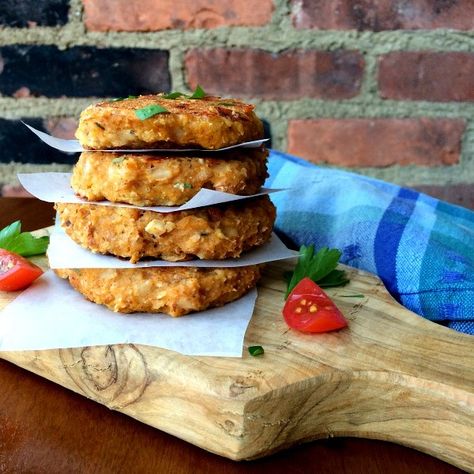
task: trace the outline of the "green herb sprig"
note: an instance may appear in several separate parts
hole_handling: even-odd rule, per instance
[[[285,298],[285,300],[294,288],[303,278],[308,277],[315,282],[322,288],[335,287],[346,285],[349,281],[345,271],[336,269],[338,263],[342,253],[337,249],[331,249],[324,247],[315,253],[313,244],[308,246],[302,245],[300,249],[300,254],[295,268],[293,272],[288,272],[285,276],[288,282],[288,286]]]
[[[135,110],[135,115],[142,121],[147,119],[158,114],[164,113],[168,113],[169,111],[165,108],[157,104],[153,104],[144,107],[140,109]]]
[[[21,221],[16,221],[11,224],[0,231],[0,248],[16,253],[25,257],[44,254],[49,243],[49,237],[47,236],[36,238],[29,232],[21,232]]]
[[[262,346],[251,346],[247,348],[249,349],[248,350],[250,354],[250,355],[254,357],[259,356],[264,354],[264,350]]]
[[[199,84],[198,84],[191,96],[188,97],[191,99],[201,99],[205,97],[206,95],[205,91],[202,88]]]
[[[123,97],[113,98],[108,101],[111,102],[117,102],[122,101],[128,99],[135,99],[139,97],[134,95],[130,95],[127,97]]]
[[[186,97],[186,93],[185,95],[184,93],[177,91],[166,94],[165,93],[162,97],[166,99],[170,99],[174,100],[180,97]]]
[[[135,115],[141,120],[145,120],[155,115],[162,113],[168,113],[169,111],[164,107],[157,104],[153,104],[134,111]],[[187,95],[181,92],[177,91],[166,94],[160,97],[166,99],[176,99],[180,97],[191,99],[202,99],[207,96],[205,92],[199,84],[196,88],[191,95]]]
[[[191,95],[188,95],[184,93],[177,91],[166,94],[163,95],[162,98],[169,99],[173,99],[173,100],[181,97],[191,99],[201,99],[205,98],[207,94],[206,93],[200,85],[198,84],[197,86]]]

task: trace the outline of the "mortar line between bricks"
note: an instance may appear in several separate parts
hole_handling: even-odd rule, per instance
[[[75,26],[80,25],[85,32],[85,27],[83,23],[83,19],[84,11],[82,0],[69,0],[69,6],[68,23],[64,26],[71,25]]]
[[[260,27],[225,27],[207,30],[200,29],[188,30],[166,30],[154,32],[98,32],[86,31],[81,19],[76,19],[62,27],[51,27],[19,28],[7,27],[0,29],[0,45],[28,44],[55,45],[61,48],[76,46],[123,47],[155,49],[170,49],[176,47],[186,49],[199,47],[210,48],[218,48],[231,46],[254,49],[261,49],[271,52],[279,52],[289,49],[313,49],[330,50],[345,49],[365,52],[370,51],[376,56],[394,51],[416,51],[420,50],[437,52],[470,51],[474,50],[474,32],[458,31],[442,29],[431,30],[367,32],[328,30],[296,30],[286,18],[275,24],[271,23]]]
[[[448,103],[417,101],[391,101],[378,98],[359,96],[351,100],[339,101],[328,101],[313,99],[303,99],[295,101],[282,101],[278,102],[268,101],[255,101],[259,112],[264,114],[268,108],[272,110],[276,108],[289,119],[332,118],[417,118],[425,117],[434,118],[460,118],[469,119],[474,113],[474,103]]]
[[[283,27],[292,27],[290,18],[291,12],[290,0],[273,0],[274,10],[271,20],[269,25],[280,28]]]
[[[283,116],[287,119],[334,118],[455,118],[470,119],[474,114],[474,103],[448,103],[417,101],[393,101],[370,97],[358,97],[353,99],[340,101],[328,101],[316,99],[301,99],[293,101],[265,101],[254,99],[247,100],[257,106],[257,113],[265,118],[270,115],[276,118]],[[0,97],[0,116],[5,118],[36,117],[43,117],[64,116],[77,114],[90,103],[100,100],[100,98],[48,98],[42,97],[17,99],[9,97]],[[179,78],[179,73],[175,73],[173,88],[187,88],[184,77]],[[173,61],[179,61],[180,52],[176,52]]]
[[[17,173],[50,172],[48,171],[64,172],[71,171],[72,165],[67,165],[54,163],[48,164],[43,164],[21,163],[11,162],[9,163],[0,163],[0,190],[3,185],[20,185],[17,177]]]
[[[474,168],[474,119],[472,118],[466,121],[466,126],[461,142],[461,152],[460,161],[461,165]],[[474,178],[474,171],[471,177]]]
[[[288,121],[286,117],[279,116],[275,114],[269,113],[263,118],[269,122],[271,126],[272,140],[272,145],[274,149],[281,150],[287,150],[287,139],[288,125]]]
[[[377,75],[378,69],[377,60],[377,56],[371,52],[363,53],[365,64],[361,85],[360,94],[356,97],[360,100],[361,99],[370,100],[372,101],[378,99],[378,88]]]
[[[172,48],[169,52],[169,71],[171,79],[171,90],[176,91],[189,92],[186,82],[185,73],[184,59],[185,51],[181,49],[176,48]]]
[[[336,167],[326,166],[329,168],[340,169],[372,177],[397,184],[411,187],[419,185],[445,185],[466,184],[471,183],[474,178],[474,167],[471,163],[469,166],[465,165],[444,166],[432,167],[424,167],[412,165],[404,167],[398,165],[382,168],[360,167],[356,168]]]

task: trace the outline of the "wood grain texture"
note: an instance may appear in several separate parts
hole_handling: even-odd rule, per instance
[[[264,456],[295,444],[323,437],[352,436],[387,440],[413,447],[468,470],[474,468],[474,373],[473,338],[450,330],[420,318],[394,302],[378,279],[366,273],[349,268],[351,285],[328,292],[350,321],[349,329],[322,335],[306,335],[290,330],[280,316],[284,286],[281,274],[290,264],[276,264],[268,267],[260,289],[255,313],[246,335],[245,346],[262,345],[266,354],[259,358],[250,357],[245,349],[243,359],[182,356],[173,352],[147,346],[123,345],[75,349],[1,353],[3,358],[96,401],[208,450],[233,459],[249,459]],[[345,297],[352,294],[364,294],[363,298]]]

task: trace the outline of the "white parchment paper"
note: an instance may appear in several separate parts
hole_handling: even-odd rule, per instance
[[[38,173],[18,174],[19,181],[28,192],[42,201],[53,202],[83,204],[85,203],[108,206],[136,208],[144,210],[167,213],[194,209],[196,208],[242,200],[270,194],[275,192],[284,191],[283,189],[273,189],[263,188],[260,193],[248,196],[237,195],[206,189],[201,189],[196,195],[183,205],[179,206],[161,206],[147,207],[118,203],[114,203],[107,201],[87,201],[78,197],[74,192],[70,185],[71,177],[71,173],[48,172],[44,173]]]
[[[0,351],[37,350],[129,343],[155,346],[190,355],[241,357],[245,332],[253,312],[257,294],[255,289],[239,300],[221,307],[177,318],[165,315],[140,313],[127,315],[113,312],[102,306],[88,301],[65,281],[48,271],[29,288],[22,293],[0,312]]]
[[[47,251],[50,268],[130,268],[153,267],[238,267],[265,263],[297,257],[299,252],[288,249],[274,233],[269,242],[254,250],[244,253],[239,259],[215,260],[194,260],[182,262],[172,262],[161,260],[149,260],[132,263],[127,260],[108,255],[95,254],[83,248],[74,242],[57,224],[50,236],[50,244]]]
[[[87,151],[93,151],[91,150],[86,150],[80,145],[79,140],[69,139],[71,140],[54,137],[44,132],[38,130],[23,122],[22,122],[26,127],[42,140],[46,144],[60,151],[71,153]],[[94,151],[127,153],[148,152],[160,152],[164,153],[173,152],[194,152],[198,151],[213,152],[217,152],[229,150],[236,148],[257,148],[270,139],[260,139],[262,140],[257,140],[245,142],[239,144],[218,149],[219,150],[207,150],[191,148],[187,149],[131,149],[109,150],[92,150]]]

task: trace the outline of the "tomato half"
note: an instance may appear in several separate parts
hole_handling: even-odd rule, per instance
[[[14,253],[8,251],[4,249],[0,249],[0,291],[15,291],[23,289],[27,287],[43,273],[42,269],[36,265],[30,262],[23,257]]]
[[[319,333],[337,330],[349,325],[340,311],[320,287],[309,278],[303,278],[292,291],[288,297],[285,305],[283,309],[283,315],[289,327],[303,332],[314,333]]]

